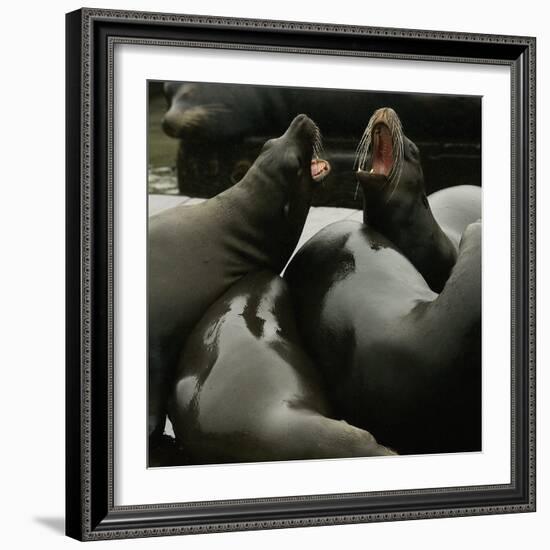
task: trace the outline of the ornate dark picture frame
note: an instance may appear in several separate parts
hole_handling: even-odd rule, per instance
[[[68,14],[66,31],[67,94],[66,167],[67,235],[66,462],[66,535],[82,540],[92,540],[253,529],[258,529],[535,511],[535,38],[487,35],[165,14],[83,9]],[[269,52],[279,51],[332,55],[504,65],[510,68],[512,93],[511,114],[512,283],[511,432],[511,483],[500,485],[322,495],[213,502],[185,503],[185,490],[180,504],[154,503],[128,507],[115,507],[113,496],[113,254],[113,87],[113,47],[115,43],[242,49]]]

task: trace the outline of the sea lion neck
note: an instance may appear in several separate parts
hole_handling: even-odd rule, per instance
[[[457,249],[435,220],[426,196],[424,179],[419,150],[415,143],[404,134],[400,119],[392,108],[381,108],[376,111],[370,119],[358,147],[357,164],[357,179],[362,188],[364,200],[364,223],[390,239],[414,265],[423,276],[432,290],[441,292],[456,260]]]
[[[239,209],[251,223],[263,225],[270,222],[289,200],[289,193],[288,186],[277,178],[273,178],[268,172],[257,166],[257,160],[239,182],[221,194],[224,198],[236,203]]]
[[[230,231],[236,237],[250,243],[263,243],[263,248],[266,252],[266,266],[278,273],[282,270],[297,244],[309,211],[313,189],[311,183],[304,180],[305,176],[295,181],[285,181],[278,173],[274,177],[271,171],[266,171],[260,166],[253,165],[242,180],[216,197],[218,203],[229,219],[237,219],[246,220],[246,223],[230,224]]]
[[[392,181],[389,176],[373,169],[369,172],[361,170],[357,171],[357,179],[363,191],[363,220],[365,224],[382,234],[392,241],[421,273],[432,290],[441,292],[456,260],[457,249],[439,225],[433,214],[426,195],[424,177],[418,149],[414,143],[403,135],[403,154],[396,181]]]
[[[449,276],[457,256],[456,248],[438,224],[432,212],[424,192],[400,202],[390,200],[386,203],[379,201],[369,201],[368,194],[364,193],[363,220],[364,224],[379,232],[393,242],[405,255],[424,277],[430,288],[436,292],[441,292]]]
[[[314,186],[324,178],[330,170],[330,163],[318,157],[321,147],[320,131],[313,121],[303,114],[295,117],[286,131],[282,136],[269,140],[263,147],[262,151],[241,181],[220,195],[220,204],[226,212],[232,210],[232,216],[239,216],[247,221],[238,230],[250,240],[267,243],[268,255],[272,262],[271,267],[278,272],[283,268],[297,244],[303,229],[310,206]]]

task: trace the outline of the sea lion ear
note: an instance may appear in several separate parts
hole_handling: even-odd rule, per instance
[[[311,160],[311,165],[310,170],[312,179],[316,182],[321,182],[327,177],[331,170],[331,166],[329,162],[323,159],[316,158]]]
[[[408,143],[408,148],[409,154],[412,159],[416,161],[420,161],[420,153],[419,149],[414,142],[413,142],[407,138],[406,139]]]

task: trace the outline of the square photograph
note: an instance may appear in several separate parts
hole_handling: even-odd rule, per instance
[[[148,81],[147,173],[148,227],[147,259],[148,359],[147,409],[148,467],[156,467],[366,457],[475,452],[482,451],[481,272],[481,161],[482,99],[474,96],[267,86],[228,83]]]

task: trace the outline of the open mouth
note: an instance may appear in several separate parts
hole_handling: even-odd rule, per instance
[[[322,181],[330,173],[331,169],[329,162],[321,158],[323,148],[322,143],[322,139],[320,130],[316,123],[304,114],[299,114],[293,120],[287,132],[298,132],[299,140],[306,141],[311,144],[311,155],[310,174],[313,181],[318,182]]]
[[[387,189],[390,194],[388,201],[398,187],[404,160],[404,137],[400,119],[392,108],[385,107],[376,110],[370,119],[358,146],[356,161],[358,183],[368,184],[377,189]]]
[[[393,142],[390,130],[384,123],[380,123],[375,126],[373,133],[373,144],[372,165],[370,173],[378,175],[383,175],[388,177],[391,171],[393,164]]]
[[[319,182],[323,180],[330,172],[331,168],[329,163],[325,160],[317,158],[313,158],[311,162],[311,176],[314,181]]]
[[[321,158],[323,149],[321,133],[318,126],[310,119],[306,117],[306,119],[309,123],[309,130],[312,135],[312,157],[310,169],[312,179],[316,182],[321,182],[330,173],[331,169],[329,162]]]

